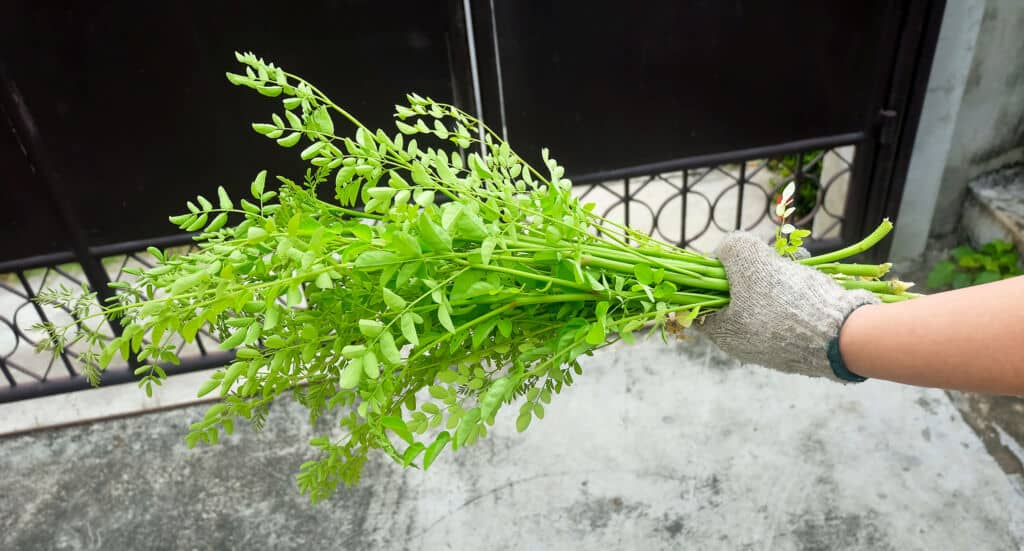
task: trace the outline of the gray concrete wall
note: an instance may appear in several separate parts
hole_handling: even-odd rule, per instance
[[[897,261],[917,258],[925,250],[931,229],[946,162],[949,156],[966,85],[974,57],[976,43],[985,7],[985,0],[947,1],[929,80],[897,222],[890,257]]]
[[[968,182],[980,174],[1024,159],[1024,3],[1019,0],[986,0],[970,69],[956,121],[952,144],[944,167],[932,229],[932,235],[948,234],[956,229]]]
[[[262,434],[244,428],[217,446],[187,451],[182,440],[188,425],[202,417],[204,408],[194,407],[0,439],[0,549],[190,550],[197,549],[486,549],[490,550],[831,549],[899,550],[1018,549],[1024,542],[1024,494],[1001,470],[943,392],[872,381],[851,387],[737,364],[697,337],[682,343],[615,346],[587,359],[577,384],[550,404],[545,418],[520,435],[514,429],[515,406],[503,411],[485,442],[439,458],[429,472],[405,471],[379,456],[367,465],[362,483],[313,509],[296,491],[293,476],[299,464],[310,458],[308,417],[303,409],[287,402],[274,409]]]

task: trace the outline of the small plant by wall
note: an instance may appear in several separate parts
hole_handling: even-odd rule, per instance
[[[1019,255],[1012,244],[1001,240],[995,240],[984,244],[979,250],[966,245],[960,246],[952,250],[948,259],[938,262],[932,269],[927,278],[926,286],[933,290],[955,289],[992,282],[1016,276],[1021,274]]]

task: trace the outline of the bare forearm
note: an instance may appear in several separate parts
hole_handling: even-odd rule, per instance
[[[840,336],[840,349],[847,368],[862,376],[922,386],[1001,394],[1024,394],[1024,276],[893,304],[868,305],[854,311],[843,326]]]

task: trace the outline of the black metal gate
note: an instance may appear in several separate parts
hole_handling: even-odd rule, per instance
[[[176,3],[143,9],[128,1],[96,5],[14,2],[0,20],[0,70],[3,117],[0,139],[0,185],[7,209],[0,224],[0,402],[85,388],[73,349],[48,362],[33,354],[33,322],[64,315],[38,307],[31,300],[41,288],[60,283],[106,289],[106,282],[125,277],[124,267],[147,265],[146,246],[188,246],[189,235],[167,235],[166,215],[214,185],[243,189],[257,167],[288,174],[301,170],[289,153],[273,150],[246,129],[266,105],[222,83],[234,49],[251,49],[317,82],[372,124],[388,125],[390,109],[409,90],[461,104],[504,133],[521,153],[547,146],[572,173],[580,194],[594,199],[607,214],[671,242],[706,249],[724,230],[758,230],[768,222],[775,191],[793,180],[804,190],[800,221],[823,236],[812,247],[833,247],[860,236],[883,217],[895,218],[942,13],[944,0],[836,2],[789,1],[519,2],[496,0],[451,0],[441,3],[378,3],[354,0],[304,4],[299,9],[273,2]],[[168,374],[223,364],[231,355],[207,353],[213,337],[205,335]],[[107,371],[104,383],[132,381],[131,365]]]

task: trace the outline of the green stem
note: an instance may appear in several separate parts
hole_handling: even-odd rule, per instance
[[[471,266],[475,269],[503,273],[515,276],[548,283],[577,290],[595,292],[589,285],[578,284],[574,282],[552,277],[495,265],[486,265],[480,264]],[[466,261],[459,261],[466,266],[470,264]]]
[[[859,289],[868,290],[877,293],[882,293],[898,295],[903,294],[912,284],[897,280],[879,281],[849,280],[837,280],[845,289],[850,290]]]
[[[384,216],[345,208],[333,205],[324,201],[320,201],[322,207],[333,211],[337,211],[353,217],[377,220],[383,220]]]
[[[827,274],[840,274],[852,276],[876,277],[882,277],[887,273],[891,267],[891,263],[886,263],[878,265],[866,264],[853,264],[830,263],[813,266],[818,270]]]
[[[888,219],[884,219],[880,225],[870,234],[860,241],[847,247],[822,255],[801,260],[800,263],[809,266],[814,266],[826,263],[834,262],[863,252],[871,248],[884,238],[892,229],[893,225]]]
[[[687,287],[709,290],[722,291],[728,291],[729,287],[728,283],[725,279],[695,278],[673,273],[666,273],[664,279]],[[632,264],[600,258],[590,255],[584,255],[581,259],[581,263],[585,265],[589,265],[632,276],[634,272]]]
[[[875,293],[875,296],[879,298],[884,303],[889,303],[900,302],[925,296],[921,294],[917,293],[904,292],[904,293],[896,295],[889,294]]]

